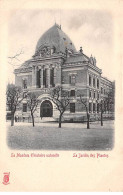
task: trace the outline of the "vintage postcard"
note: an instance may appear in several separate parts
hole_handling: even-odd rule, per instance
[[[1,114],[0,137],[0,191],[34,191],[47,191],[51,192],[76,191],[123,191],[123,170],[122,166],[123,156],[123,141],[122,118],[123,114],[122,77],[122,27],[121,22],[123,15],[123,2],[116,0],[106,1],[86,0],[59,1],[53,0],[35,0],[23,0],[19,1],[2,0],[0,3],[0,52],[0,110]]]

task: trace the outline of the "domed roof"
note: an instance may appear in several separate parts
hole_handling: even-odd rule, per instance
[[[68,36],[62,31],[60,26],[56,24],[53,26],[47,31],[43,34],[37,43],[36,49],[36,53],[41,47],[45,46],[49,46],[51,48],[55,47],[55,51],[56,53],[60,52],[65,53],[66,46],[68,48],[66,49],[73,51],[71,52],[76,52],[76,49],[74,45]]]

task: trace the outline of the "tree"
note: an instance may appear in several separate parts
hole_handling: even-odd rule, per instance
[[[18,106],[23,99],[22,92],[22,91],[21,87],[16,86],[13,84],[9,84],[7,85],[6,96],[7,100],[6,101],[7,106],[11,112],[11,126],[14,126],[14,115],[16,111],[17,106]]]
[[[84,98],[85,97],[80,94],[79,97],[81,99],[77,100],[80,101],[78,102],[84,105],[86,111],[87,119],[87,129],[91,128],[90,127],[90,116],[88,106],[87,100]]]
[[[105,114],[107,110],[109,114],[110,110],[111,112],[115,109],[113,108],[114,106],[114,97],[112,92],[111,90],[108,94],[107,92],[107,97],[103,98],[104,99],[99,102],[97,100],[98,107],[99,105],[99,110],[101,113],[101,126],[103,126],[103,114],[105,111]]]
[[[107,93],[107,97],[105,99],[105,103],[106,103],[105,107],[108,112],[109,114],[109,112],[113,112],[114,110],[114,97],[113,90]]]
[[[103,126],[103,113],[106,112],[107,108],[107,99],[105,98],[102,100],[99,101],[101,102],[97,101],[98,108],[101,113],[101,121],[100,119],[101,123],[101,126]]]
[[[51,96],[52,100],[56,106],[56,107],[59,111],[60,112],[59,119],[59,128],[61,128],[62,117],[64,113],[66,110],[66,109],[70,102],[69,98],[69,94],[68,91],[63,91],[62,87],[60,86],[55,87],[52,91],[51,94]]]
[[[101,126],[103,126],[103,114],[105,109],[105,105],[106,105],[104,101],[102,99],[99,104],[99,108],[101,112]]]
[[[34,92],[28,92],[27,95],[27,106],[29,109],[31,113],[33,128],[34,126],[34,113],[36,110],[39,102],[38,98]]]

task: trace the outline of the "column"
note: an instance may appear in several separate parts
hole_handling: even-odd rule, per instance
[[[34,85],[36,89],[37,86],[37,67],[35,67],[35,82]]]
[[[62,66],[58,65],[57,70],[57,84],[60,85],[61,85],[61,67]]]
[[[40,71],[40,87],[43,88],[43,68],[41,68]]]
[[[34,87],[34,66],[32,66],[32,87]]]
[[[87,86],[89,86],[89,74],[87,70]],[[91,80],[92,80],[92,79],[91,78]]]

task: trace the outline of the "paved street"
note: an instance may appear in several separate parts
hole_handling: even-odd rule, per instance
[[[100,126],[100,122],[95,122],[90,124],[90,129],[86,129],[86,123],[63,123],[62,125],[62,129],[58,128],[58,123],[35,123],[35,128],[34,126],[33,128],[31,123],[15,123],[15,126],[13,127],[10,126],[10,122],[11,121],[7,122],[7,128],[8,134],[7,138],[8,146],[12,149],[34,150],[110,150],[113,148],[114,136],[114,121],[104,121],[104,126],[102,127]]]

